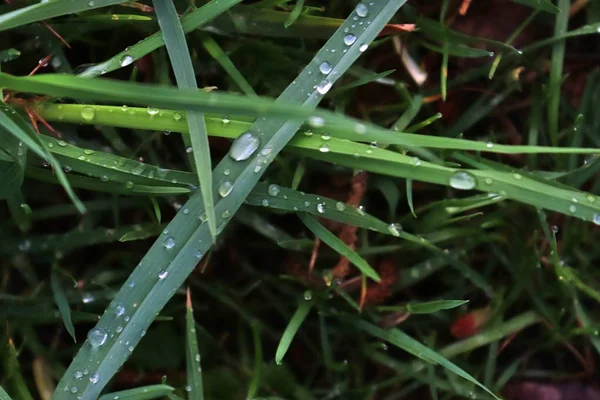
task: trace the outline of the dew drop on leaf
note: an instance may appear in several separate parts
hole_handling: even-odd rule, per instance
[[[256,136],[250,132],[245,132],[236,139],[233,143],[229,151],[229,155],[233,160],[238,161],[242,161],[246,160],[255,153],[258,148],[260,144],[260,139]]]
[[[449,182],[450,186],[455,189],[464,190],[470,190],[476,187],[476,181],[475,177],[471,174],[464,171],[460,171],[453,174],[450,178]]]

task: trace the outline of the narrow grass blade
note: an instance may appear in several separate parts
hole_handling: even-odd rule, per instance
[[[90,77],[101,75],[132,64],[134,62],[140,58],[159,48],[165,44],[161,31],[156,33],[133,45],[104,62],[95,65],[82,72],[79,76]],[[182,18],[181,23],[183,30],[187,33],[192,31],[205,24],[231,8],[243,0],[221,0],[219,1],[212,1],[188,14]]]
[[[186,312],[186,361],[187,383],[186,390],[188,393],[188,399],[193,400],[204,400],[202,377],[201,361],[198,345],[190,292],[189,287],[187,291]]]
[[[294,6],[294,7],[290,13],[288,18],[285,22],[283,27],[288,28],[295,23],[298,18],[301,14],[303,9],[304,4],[304,0],[298,0]]]
[[[90,334],[92,339],[83,344],[60,383],[58,387],[74,387],[83,398],[95,398],[125,361],[140,339],[140,332],[148,327],[157,314],[196,266],[199,260],[210,247],[212,241],[207,225],[202,223],[203,210],[202,197],[199,193],[193,195],[167,227],[166,232],[154,244],[132,273],[109,307],[109,311],[120,305],[125,306],[129,321],[119,333],[115,331],[119,323],[112,312],[105,313]],[[359,44],[348,48],[343,52],[344,29],[352,27],[354,13],[338,30],[297,78],[296,83],[288,86],[276,103],[232,96],[230,105],[237,110],[236,104],[245,103],[246,108],[251,102],[254,109],[270,115],[272,109],[283,108],[297,114],[318,114],[323,112],[308,113],[322,98],[324,89],[337,80],[361,54],[362,44],[367,45],[372,42],[380,30],[405,1],[389,0],[370,5],[369,23],[353,28]],[[233,191],[215,204],[218,217],[218,232],[224,228],[262,175],[265,166],[279,153],[300,127],[301,122],[293,119],[265,117],[257,120],[250,130],[256,134],[260,133],[260,149],[256,149],[259,156],[249,160],[236,161],[231,157],[225,157],[214,170],[214,176],[225,177],[225,169],[230,171],[228,178],[234,185]],[[340,73],[316,89],[323,79],[318,76],[319,67],[324,57]],[[84,367],[92,368],[97,379],[95,383],[74,380],[73,372]],[[164,93],[176,97],[188,91],[163,89]],[[195,102],[210,95],[200,96],[196,92],[184,95]],[[215,180],[213,190],[216,195],[222,182]],[[172,106],[172,99],[163,98],[165,104]],[[103,80],[99,87],[106,87],[107,81]],[[6,75],[0,74],[0,81],[5,81]],[[95,338],[105,338],[100,344]],[[79,84],[84,83],[86,79],[79,79]],[[144,96],[149,97],[151,92],[145,92]],[[55,395],[56,400],[61,399],[61,395]],[[256,173],[257,162],[261,167]],[[187,109],[193,108],[186,106],[180,108]],[[211,106],[207,100],[204,105]]]
[[[82,215],[86,211],[83,204],[73,191],[60,164],[42,143],[38,135],[32,131],[22,118],[13,110],[3,104],[0,108],[0,126],[12,135],[16,139],[21,142],[30,150],[43,159],[45,159],[52,165],[57,177],[59,181],[74,204]]]
[[[48,1],[42,2],[25,7],[0,15],[0,31],[9,29],[34,22],[45,20],[59,16],[81,12],[112,5],[123,2],[119,0],[104,0],[82,1],[62,1]]]
[[[349,323],[358,329],[381,340],[384,340],[413,355],[427,362],[435,365],[438,364],[445,368],[449,371],[478,386],[497,399],[500,399],[482,384],[462,369],[443,356],[417,341],[404,333],[398,329],[385,330],[375,325],[357,318],[348,318]]]
[[[178,17],[176,8],[171,0],[154,0],[153,2],[160,26],[175,75],[178,87],[182,89],[197,89],[195,74],[184,33]],[[212,170],[209,143],[203,113],[193,110],[186,110],[193,155],[193,157],[200,184],[200,188],[203,198],[209,228],[214,242],[217,234],[216,219],[214,208],[214,202],[212,190]]]
[[[75,343],[77,342],[75,334],[74,329],[73,323],[71,319],[71,312],[69,303],[63,287],[60,281],[60,274],[59,270],[57,266],[53,266],[51,273],[51,286],[55,301],[59,309],[59,311],[65,327],[70,336],[72,337]]]
[[[310,298],[310,297],[305,294],[304,298],[301,299],[298,308],[291,318],[287,326],[282,335],[276,351],[275,360],[277,364],[281,364],[283,359],[289,348],[298,330],[310,311],[314,303]]]
[[[262,344],[261,339],[261,332],[260,325],[253,323],[251,325],[253,338],[254,350],[254,368],[252,372],[252,378],[247,392],[246,399],[254,399],[260,387],[262,376],[263,354]]]
[[[153,385],[141,387],[134,389],[127,390],[109,393],[100,397],[99,400],[112,400],[116,399],[123,400],[142,400],[153,399],[167,396],[173,392],[174,388],[167,385],[161,384],[159,385]]]
[[[405,311],[414,314],[425,314],[434,313],[439,311],[446,310],[458,307],[468,303],[468,300],[439,300],[437,301],[425,302],[417,303],[419,302],[405,304],[400,306],[381,306],[377,307],[377,310],[382,311]]]
[[[512,0],[521,4],[526,5],[537,10],[545,11],[553,14],[557,14],[561,12],[561,10],[549,0]]]
[[[378,283],[381,279],[378,273],[359,255],[336,236],[324,227],[315,219],[310,215],[303,213],[298,213],[298,215],[301,220],[309,230],[330,247],[341,255],[345,257],[364,274]]]
[[[4,382],[6,383],[6,387],[9,387],[16,399],[21,400],[33,400],[33,399],[22,374],[18,356],[19,355],[12,338],[2,338],[7,341],[2,344],[2,348],[0,348],[0,354],[2,354],[2,359],[1,359],[3,371]]]

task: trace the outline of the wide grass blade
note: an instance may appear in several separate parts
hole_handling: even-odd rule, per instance
[[[193,400],[204,400],[202,377],[201,359],[198,345],[194,318],[190,292],[189,287],[187,291],[186,312],[186,365],[187,381],[186,390],[188,393],[188,399]]]
[[[381,278],[377,272],[357,253],[349,247],[340,239],[324,227],[315,219],[310,215],[303,213],[298,213],[298,216],[308,229],[326,244],[341,255],[345,257],[363,273],[363,274],[377,282],[381,282]]]
[[[203,204],[201,194],[194,194],[182,208],[132,273],[90,335],[69,367],[58,387],[75,386],[77,394],[85,398],[95,398],[124,362],[140,340],[140,332],[148,327],[158,313],[196,266],[199,260],[208,250],[212,242],[207,225],[203,223]],[[343,30],[352,26],[354,14],[344,23],[291,85],[282,94],[276,103],[231,96],[229,105],[237,110],[236,104],[245,103],[246,108],[251,104],[256,111],[271,115],[273,110],[286,108],[286,118],[295,114],[307,116],[310,110],[316,106],[326,91],[351,65],[359,56],[364,46],[372,42],[379,31],[404,2],[395,0],[378,2],[369,7],[371,15],[368,19],[370,23],[352,27],[358,44],[345,48],[343,38],[346,34]],[[217,226],[218,231],[223,229],[264,172],[265,168],[293,136],[300,126],[302,121],[266,117],[258,120],[250,129],[260,140],[260,148],[253,159],[236,161],[231,157],[225,157],[214,170],[213,177],[219,177],[214,183],[213,191],[216,195],[225,177],[233,183],[233,191],[216,202]],[[157,102],[154,106],[174,106],[172,100],[184,93],[188,99],[199,100],[210,109],[210,104],[220,99],[205,101],[212,95],[163,88],[165,98],[156,97]],[[95,377],[94,382],[74,380],[73,372],[84,367],[92,368]],[[117,306],[123,306],[129,320],[118,333],[115,328],[122,322],[116,320],[113,311]],[[326,79],[319,76],[319,66],[325,58],[338,73]],[[102,80],[94,86],[107,96],[111,97],[111,90],[103,90],[110,81]],[[80,79],[75,82],[86,85],[93,80]],[[6,81],[7,75],[1,74],[0,79],[2,86]],[[61,394],[55,394],[56,400],[64,398]],[[70,86],[70,90],[77,91],[76,86]],[[188,110],[195,106],[179,107]],[[230,170],[230,175],[223,174],[225,170]],[[150,89],[142,84],[139,88]],[[141,91],[135,96],[140,99]],[[147,92],[143,95],[147,97],[151,94]],[[54,76],[60,80],[65,77]]]
[[[281,364],[283,359],[289,348],[299,328],[306,318],[315,302],[311,298],[310,292],[304,294],[304,297],[300,301],[298,308],[291,318],[281,338],[276,351],[275,360],[277,364]]]
[[[176,8],[171,0],[154,0],[154,5],[160,26],[177,82],[177,86],[181,89],[197,89],[197,84],[191,58],[188,50],[184,32],[179,21]],[[212,169],[208,136],[203,113],[193,110],[186,111],[194,163],[198,176],[209,228],[214,242],[216,238],[216,220],[214,208],[214,201],[212,191]],[[187,140],[183,139],[188,148]]]

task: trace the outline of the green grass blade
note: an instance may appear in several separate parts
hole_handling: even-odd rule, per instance
[[[281,364],[283,359],[289,348],[299,328],[306,318],[312,307],[314,302],[310,297],[305,294],[304,298],[301,299],[297,309],[291,318],[282,335],[276,351],[275,360],[277,364]]]
[[[345,257],[364,274],[375,281],[379,283],[381,279],[378,273],[359,255],[336,236],[324,227],[315,219],[310,215],[303,213],[298,213],[298,215],[301,220],[309,230],[330,247],[341,255]]]
[[[0,400],[12,400],[12,399],[6,392],[2,387],[1,385],[0,388]]]
[[[286,29],[293,25],[301,14],[303,9],[304,4],[304,0],[297,0],[297,1],[289,15],[288,19],[285,21],[284,26]]]
[[[186,312],[186,361],[187,383],[186,390],[188,393],[188,399],[193,400],[202,400],[204,399],[202,378],[201,359],[198,347],[197,337],[189,287],[187,291]]]
[[[108,73],[117,69],[130,65],[140,58],[159,48],[165,44],[161,31],[152,35],[101,63],[96,64],[82,72],[79,76],[88,77],[92,77]],[[219,1],[211,1],[182,18],[181,23],[184,32],[188,33],[200,27],[228,10],[243,0],[221,0]]]
[[[407,335],[398,329],[385,330],[368,322],[355,318],[348,318],[349,323],[358,329],[381,340],[384,340],[413,355],[427,362],[435,365],[438,364],[449,371],[478,386],[497,399],[500,399],[482,384],[462,369],[438,353]]]
[[[468,300],[437,300],[439,301],[409,303],[401,306],[381,306],[377,307],[377,311],[405,311],[414,314],[427,314],[458,307],[468,303]]]
[[[9,29],[34,22],[45,20],[59,16],[81,12],[121,3],[123,2],[119,0],[102,0],[80,1],[68,0],[58,1],[57,0],[41,2],[0,15],[0,31]]]
[[[18,357],[19,355],[12,338],[1,337],[7,343],[2,343],[2,347],[0,350],[3,373],[4,381],[17,400],[33,400],[22,373]]]
[[[171,0],[154,0],[153,2],[163,36],[175,75],[178,87],[182,89],[197,89],[195,74],[184,33],[178,17],[176,8]],[[203,198],[209,227],[214,243],[217,234],[216,219],[214,208],[214,200],[212,192],[212,172],[209,142],[203,114],[198,111],[188,110],[186,111],[193,154],[193,158],[200,183],[200,188]]]
[[[123,400],[145,400],[158,398],[166,396],[170,394],[174,391],[174,388],[167,385],[161,384],[159,385],[153,385],[105,394],[98,399],[101,400],[112,400],[116,399]]]
[[[562,11],[549,0],[512,0],[521,4],[526,5],[537,10],[545,11],[553,14],[557,14]]]
[[[199,193],[192,196],[167,227],[166,231],[153,245],[130,276],[90,335],[92,339],[84,343],[60,382],[59,387],[74,387],[83,398],[95,398],[125,361],[140,339],[140,332],[148,326],[174,293],[193,270],[204,253],[209,249],[212,242],[207,225],[202,223],[203,207],[202,197]],[[239,109],[236,104],[243,104],[246,109],[251,103],[253,109],[270,115],[278,109],[286,108],[286,116],[305,115],[318,104],[329,84],[321,86],[319,90],[312,89],[323,81],[318,75],[319,66],[324,58],[340,73],[329,78],[332,85],[359,56],[364,46],[370,44],[379,32],[404,1],[390,0],[371,5],[369,23],[354,27],[358,45],[348,47],[344,53],[343,28],[350,28],[354,22],[349,17],[297,78],[282,94],[276,103],[232,96],[229,105],[235,110]],[[254,132],[260,132],[260,149],[256,158],[244,161],[235,161],[230,157],[225,157],[215,169],[213,176],[223,177],[225,170],[230,169],[229,178],[235,187],[230,195],[220,198],[216,205],[216,213],[218,217],[218,230],[223,229],[264,172],[264,168],[284,147],[301,125],[301,121],[266,117],[258,120],[250,129]],[[209,109],[214,100],[223,96],[200,95],[192,92],[162,88],[165,98],[155,97],[158,103],[153,106],[174,106],[173,100],[182,95],[195,103],[199,100]],[[125,306],[129,321],[119,333],[115,331],[118,324],[112,311],[118,305]],[[94,382],[74,380],[73,372],[84,367],[93,369]],[[118,83],[102,80],[92,85],[110,98],[111,90],[100,89]],[[79,79],[71,83],[87,85],[93,80]],[[143,94],[146,98],[151,95],[148,86],[140,85],[139,89],[147,90]],[[0,74],[1,85],[6,84],[7,75]],[[221,181],[215,180],[213,189],[216,194]],[[55,400],[63,399],[62,394],[55,394]],[[258,161],[262,168],[255,172]],[[55,76],[50,80],[66,78]],[[70,91],[76,90],[76,85],[70,87]],[[183,109],[194,108],[186,105]],[[88,92],[82,89],[81,94]]]
[[[53,266],[51,273],[51,286],[55,301],[59,309],[59,311],[65,327],[70,336],[72,337],[75,343],[77,342],[75,334],[74,329],[73,323],[71,319],[71,312],[68,300],[64,290],[63,286],[60,281],[60,275],[59,270],[57,266]]]
[[[254,323],[251,324],[254,347],[254,367],[252,373],[252,378],[247,392],[246,399],[254,399],[260,387],[262,376],[263,354],[262,344],[261,339],[261,332],[260,325]]]

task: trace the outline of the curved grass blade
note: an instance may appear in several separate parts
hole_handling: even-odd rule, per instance
[[[188,287],[187,291],[186,310],[186,363],[187,383],[186,390],[188,393],[188,399],[193,400],[204,400],[202,377],[200,359],[201,359],[199,351],[192,306],[190,291]]]
[[[197,89],[197,84],[191,58],[187,46],[185,36],[178,17],[176,8],[171,0],[154,0],[153,3],[176,79],[179,89]],[[194,161],[200,184],[200,189],[203,197],[209,229],[213,238],[213,243],[216,239],[216,220],[214,208],[214,200],[212,192],[212,170],[209,143],[203,113],[193,110],[186,110],[188,124]],[[187,148],[189,144],[185,138]]]
[[[495,398],[499,400],[499,398],[482,384],[465,371],[438,353],[414,339],[398,329],[385,330],[377,326],[358,318],[351,318],[344,318],[349,324],[362,331],[381,340],[384,340],[413,355],[414,356],[434,365],[439,365],[445,368],[449,371],[478,386]]]
[[[201,195],[195,193],[167,227],[166,233],[157,240],[130,276],[109,307],[109,311],[118,305],[127,306],[126,312],[130,319],[120,332],[115,331],[117,324],[114,313],[106,312],[93,330],[103,339],[101,346],[91,346],[98,341],[89,340],[84,343],[60,382],[59,387],[74,387],[84,399],[95,398],[128,357],[131,350],[139,343],[141,330],[146,329],[158,313],[196,266],[203,254],[210,248],[211,240],[207,225],[202,223],[203,208]],[[226,169],[230,170],[229,178],[235,187],[229,196],[221,197],[216,204],[218,232],[225,227],[261,176],[265,166],[279,153],[300,127],[301,122],[282,118],[265,117],[258,120],[251,129],[255,133],[260,132],[260,149],[254,159],[243,161],[236,161],[226,156],[214,170],[214,176],[223,177]],[[343,52],[343,29],[353,25],[352,14],[297,78],[295,84],[289,85],[275,104],[270,102],[264,103],[263,115],[286,104],[300,114],[317,105],[322,98],[324,89],[312,89],[322,81],[318,76],[319,66],[325,57],[339,74],[331,77],[326,87],[335,82],[361,54],[360,45],[350,46]],[[369,7],[371,15],[368,19],[370,23],[353,27],[358,43],[368,45],[404,1],[390,0],[378,2]],[[97,379],[94,383],[77,381],[73,376],[74,371],[86,366],[92,368]],[[166,90],[170,95],[179,96],[183,91]],[[252,98],[252,103],[260,110],[261,101]],[[215,180],[213,188],[215,195],[221,182]],[[55,394],[55,400],[75,395]],[[207,97],[195,93],[193,98]],[[262,167],[255,173],[258,161]],[[4,80],[7,75],[0,75],[0,80]],[[238,102],[244,100],[232,95]],[[340,51],[331,52],[332,48]],[[106,82],[102,80],[103,88]]]
[[[298,213],[299,218],[309,230],[330,247],[341,255],[345,257],[363,273],[363,274],[377,282],[381,281],[379,274],[359,255],[336,236],[324,227],[315,219],[310,215],[303,213]]]
[[[123,400],[144,400],[158,398],[167,396],[173,392],[174,388],[167,385],[161,384],[159,385],[152,385],[121,391],[109,393],[100,397],[99,400],[112,400],[116,399]]]
[[[300,301],[298,308],[291,318],[283,333],[277,348],[275,357],[275,361],[278,365],[282,363],[283,358],[287,352],[299,328],[306,318],[312,307],[314,305],[314,301],[306,294]]]
[[[68,0],[66,1],[45,1],[25,7],[0,15],[0,31],[9,29],[34,22],[45,20],[59,16],[87,11],[124,2],[121,0],[106,0],[78,1]]]
[[[126,66],[130,65],[140,58],[159,48],[165,44],[162,33],[159,31],[112,57],[106,61],[90,67],[81,73],[80,76],[87,77],[92,77],[104,74]],[[194,30],[210,21],[242,1],[243,0],[221,0],[219,1],[212,1],[188,14],[181,19],[181,24],[184,32],[188,33]]]
[[[65,294],[64,289],[60,281],[59,269],[56,265],[52,267],[51,274],[51,286],[54,298],[55,301],[59,309],[60,314],[66,329],[69,334],[73,339],[75,343],[77,342],[75,334],[74,329],[73,323],[71,319],[71,312],[68,300]]]
[[[254,353],[254,366],[252,374],[252,378],[247,392],[246,399],[254,399],[259,389],[262,377],[263,353],[261,338],[261,334],[260,325],[253,323],[251,325],[253,335]]]

